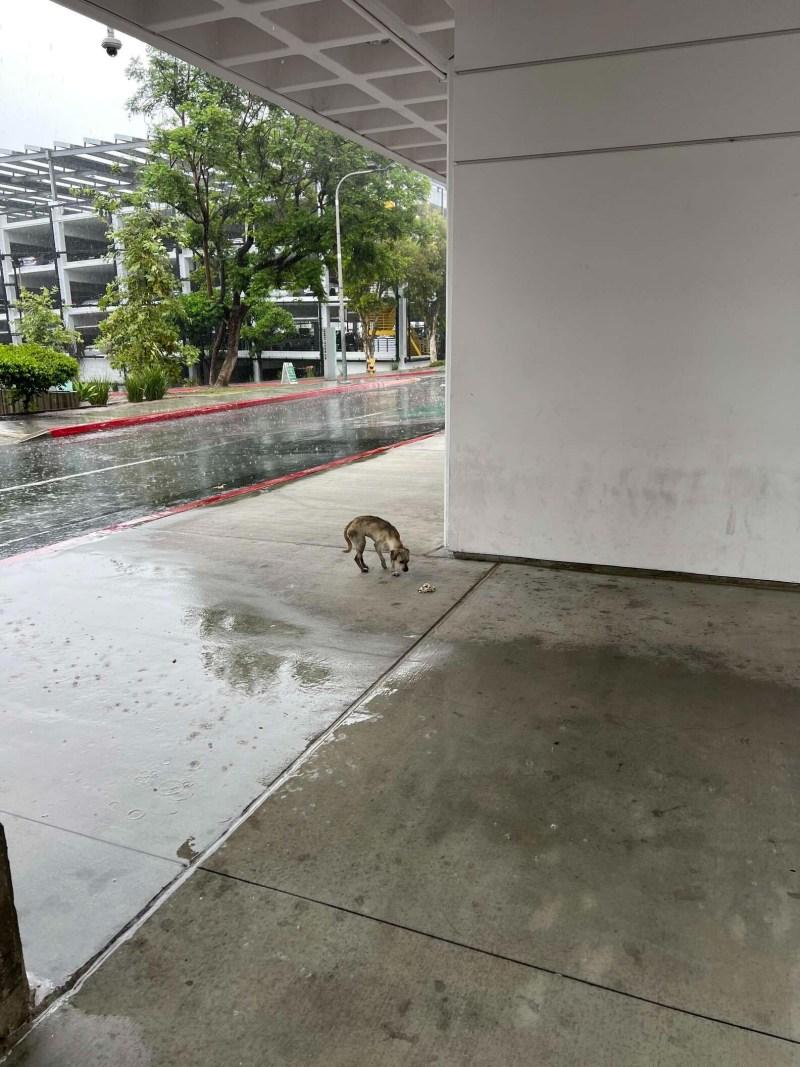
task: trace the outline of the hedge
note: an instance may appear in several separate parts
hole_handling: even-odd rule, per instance
[[[14,400],[21,401],[25,410],[29,408],[31,401],[37,394],[45,392],[52,387],[64,385],[77,376],[79,368],[77,360],[61,352],[31,343],[16,345],[0,345],[0,387],[8,390]]]

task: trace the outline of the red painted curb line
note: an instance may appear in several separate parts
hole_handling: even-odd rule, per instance
[[[343,457],[316,466],[223,492],[132,519],[117,523],[64,540],[19,553],[0,559],[0,565],[93,541],[105,535],[137,527],[157,520],[233,499],[241,496],[273,489],[285,484],[383,454],[400,447],[429,439],[438,435],[442,431],[436,431]]]
[[[399,378],[410,379],[437,373],[437,369],[405,373],[401,375],[383,375],[379,381],[359,382],[352,385],[342,385],[324,389],[307,390],[291,394],[240,400],[141,415],[136,415],[88,423],[56,427],[46,431],[52,438],[62,438],[131,427],[132,426],[213,414],[233,410],[306,399],[317,396],[327,396],[386,387],[384,383],[388,379],[394,382]]]

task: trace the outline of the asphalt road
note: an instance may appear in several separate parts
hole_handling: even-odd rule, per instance
[[[441,429],[444,423],[444,377],[435,375],[363,391],[319,397],[72,438],[46,439],[0,449],[0,558],[223,491],[312,467],[341,457]]]

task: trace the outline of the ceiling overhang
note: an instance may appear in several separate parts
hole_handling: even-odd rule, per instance
[[[295,113],[299,114],[388,157],[408,164],[441,182],[446,174],[447,122],[447,67],[453,52],[454,13],[448,0],[56,0],[60,4],[201,67]]]

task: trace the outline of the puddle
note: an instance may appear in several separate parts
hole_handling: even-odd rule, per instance
[[[285,661],[284,657],[273,654],[249,644],[225,646],[204,649],[201,655],[203,666],[207,672],[222,681],[226,682],[233,688],[250,696],[265,692],[275,679],[281,666]]]
[[[332,671],[319,661],[307,659],[299,659],[293,664],[292,671],[293,675],[302,688],[316,688],[324,686],[331,679]]]
[[[203,637],[224,636],[265,636],[270,634],[287,637],[299,637],[306,632],[305,628],[280,619],[273,619],[249,608],[219,605],[209,607],[188,609],[183,620],[190,624],[198,624],[200,633]]]

